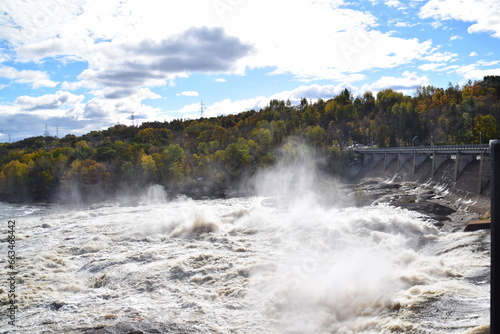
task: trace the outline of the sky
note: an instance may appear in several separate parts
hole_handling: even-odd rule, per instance
[[[313,101],[331,98],[346,88],[355,96],[391,88],[412,96],[419,86],[445,87],[481,79],[486,75],[500,75],[500,1],[496,0],[285,0],[0,0],[0,142],[11,142],[48,133],[53,136],[78,135],[120,124],[139,125],[143,122],[199,118],[203,109],[204,118],[266,107],[271,99],[290,100],[294,105],[304,98]]]

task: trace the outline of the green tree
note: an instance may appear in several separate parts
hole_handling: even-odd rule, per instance
[[[251,147],[255,144],[252,140],[248,141],[243,138],[239,138],[236,143],[229,144],[223,153],[222,157],[223,161],[232,175],[240,175],[243,169],[250,166],[254,164],[255,160],[251,153]]]
[[[53,173],[53,163],[52,158],[50,154],[44,151],[38,151],[32,155],[29,164],[28,181],[30,185],[30,190],[36,200],[48,199],[50,196],[54,186],[53,182],[54,178]]]
[[[498,132],[496,123],[496,119],[492,115],[488,115],[484,116],[480,115],[475,117],[474,124],[475,122],[475,131],[478,136],[478,142],[481,137],[482,143],[488,143],[490,139],[494,139],[498,136]]]
[[[354,121],[357,119],[357,111],[354,105],[350,104],[349,104],[342,107],[340,107],[337,113],[337,117],[336,119],[338,123],[345,123],[349,122]]]
[[[162,164],[159,170],[165,183],[172,185],[177,184],[182,181],[184,165],[183,162],[185,155],[185,153],[181,146],[177,144],[171,144],[163,151],[162,156]]]
[[[134,140],[135,142],[139,143],[150,144],[160,146],[168,145],[173,137],[172,131],[168,129],[151,128],[147,128],[139,131]]]
[[[307,127],[306,134],[305,133],[308,142],[313,146],[317,148],[319,148],[325,146],[326,142],[326,131],[321,127],[317,125],[315,126],[311,126]]]

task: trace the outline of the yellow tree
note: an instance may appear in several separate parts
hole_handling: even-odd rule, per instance
[[[27,199],[29,191],[28,178],[29,167],[27,164],[19,162],[18,160],[13,160],[5,165],[0,173],[0,193],[5,197],[10,200],[23,200]]]
[[[151,155],[146,155],[146,154],[141,157],[142,176],[143,175],[144,182],[149,184],[152,183],[157,183],[157,167],[155,161]]]

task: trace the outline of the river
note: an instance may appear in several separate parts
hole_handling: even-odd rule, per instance
[[[301,188],[309,179],[291,182],[285,177],[271,174],[261,179],[268,189],[266,195],[225,199],[192,200],[183,196],[169,200],[161,187],[153,186],[142,197],[108,201],[91,205],[67,206],[27,206],[1,204],[2,229],[6,231],[8,219],[15,219],[16,285],[15,327],[9,324],[9,318],[1,316],[0,333],[381,333],[482,333],[486,333],[489,323],[490,231],[446,232],[436,226],[430,218],[416,212],[381,204],[356,207],[351,199],[334,188],[331,194],[311,192]],[[8,314],[7,271],[2,270],[2,315]],[[0,266],[7,269],[7,239],[2,236]]]

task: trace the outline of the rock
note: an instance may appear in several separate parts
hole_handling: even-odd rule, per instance
[[[456,210],[440,203],[434,198],[435,194],[432,190],[424,189],[416,189],[417,184],[406,183],[404,187],[400,184],[396,183],[379,183],[366,181],[358,185],[356,190],[357,194],[362,194],[365,199],[372,201],[372,204],[387,203],[395,206],[414,211],[427,215],[432,219],[438,222],[436,226],[444,226],[441,222],[450,220],[450,215],[456,212]]]
[[[55,302],[53,302],[48,305],[49,309],[56,311],[60,309],[61,308],[67,304],[63,302],[53,301]]]
[[[465,232],[476,231],[482,229],[489,229],[491,228],[491,224],[490,220],[474,220],[476,221],[471,221],[465,226],[464,231]]]

